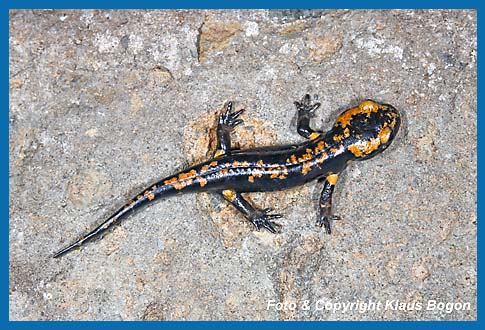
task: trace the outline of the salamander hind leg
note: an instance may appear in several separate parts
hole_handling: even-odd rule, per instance
[[[317,102],[312,104],[310,95],[306,94],[303,98],[301,102],[295,101],[294,103],[298,111],[297,128],[298,133],[302,136],[308,139],[314,140],[320,137],[321,133],[310,128],[309,123],[314,114],[314,111],[319,108],[321,104]]]
[[[326,177],[323,188],[321,194],[319,204],[319,216],[317,221],[317,225],[321,227],[323,226],[328,234],[331,234],[331,228],[330,221],[342,219],[339,216],[333,215],[331,210],[332,206],[332,196],[336,182],[337,182],[338,176],[337,174],[331,174]]]
[[[279,214],[270,214],[273,210],[269,208],[260,210],[255,208],[239,193],[232,190],[223,190],[222,193],[223,197],[234,205],[234,207],[244,215],[255,227],[259,231],[262,227],[273,233],[277,233],[281,226],[271,220],[277,219],[283,216]]]
[[[220,113],[218,122],[217,133],[217,147],[213,157],[216,158],[226,155],[230,153],[231,145],[230,133],[236,126],[242,124],[243,120],[237,118],[246,110],[242,109],[232,113],[232,102],[228,102],[226,106],[226,112]]]

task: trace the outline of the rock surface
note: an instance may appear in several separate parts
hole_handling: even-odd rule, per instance
[[[17,10],[10,13],[10,320],[320,320],[331,319],[362,320],[476,320],[476,11],[348,11],[227,10],[221,11],[37,11]],[[289,143],[303,140],[296,134],[294,102],[306,93],[319,94],[322,105],[312,126],[328,130],[338,112],[366,98],[393,104],[404,114],[404,126],[393,146],[377,158],[350,166],[337,184],[333,210],[343,217],[330,237],[314,226],[320,184],[315,183],[283,192],[250,195],[254,203],[284,213],[282,234],[255,232],[247,222],[219,197],[204,193],[166,199],[132,216],[105,237],[57,260],[51,254],[93,227],[144,186],[206,157],[214,142],[215,115],[227,100],[234,100],[236,108],[246,108],[245,125],[237,129],[233,141],[241,147]],[[408,304],[401,310],[394,302],[378,310],[320,311],[323,300],[334,304],[396,301]],[[454,311],[427,309],[429,301],[456,303]],[[267,307],[271,302],[283,304],[286,308]],[[459,310],[459,304],[470,303],[470,309]]]

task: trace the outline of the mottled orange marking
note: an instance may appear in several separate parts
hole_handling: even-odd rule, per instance
[[[312,149],[308,148],[306,149],[306,153],[310,154],[314,151]]]
[[[148,190],[146,190],[143,195],[146,196],[151,193],[150,192],[149,190]]]
[[[196,179],[198,183],[199,183],[201,187],[203,187],[209,182],[206,179],[200,176],[199,175]]]
[[[248,178],[248,180],[250,183],[254,183],[254,176],[252,175],[251,174]]]
[[[334,135],[333,138],[334,141],[339,142],[343,140],[343,136],[341,135]]]
[[[164,184],[169,185],[169,184],[173,184],[173,183],[177,182],[177,178],[174,177],[170,179],[164,181]]]
[[[311,162],[304,162],[302,165],[302,174],[305,175],[309,172],[310,172],[312,164]]]
[[[234,161],[232,164],[233,167],[237,167],[241,164],[237,161]]]
[[[345,128],[343,132],[345,138],[348,138],[350,136],[350,132],[349,128]]]
[[[149,195],[148,193],[148,198],[151,202],[154,198],[155,200],[155,194],[154,193],[150,193]]]
[[[321,153],[319,157],[316,158],[317,163],[322,164],[328,157],[327,153],[323,152],[324,153]]]
[[[229,169],[225,168],[226,169],[221,169],[219,172],[220,175],[224,175],[228,173],[229,171]]]
[[[250,163],[246,161],[245,161],[241,163],[241,166],[245,167],[249,167],[250,165]]]
[[[254,169],[252,172],[252,175],[255,177],[260,177],[258,178],[262,177],[263,173],[263,171],[258,169]]]
[[[330,148],[330,152],[334,154],[335,152],[336,154],[337,149],[335,148]]]
[[[290,158],[291,162],[294,164],[298,163],[297,162],[297,159],[295,155],[291,155]]]
[[[142,195],[138,195],[136,198],[139,200],[143,198],[143,196]]]
[[[209,165],[204,165],[205,166],[202,166],[200,171],[202,172],[200,173],[203,173],[207,171],[210,167]]]
[[[136,202],[133,200],[129,200],[127,204],[128,206],[133,204]]]
[[[222,193],[224,197],[231,201],[234,201],[236,197],[236,193],[234,191],[230,190],[223,190]]]
[[[263,160],[258,160],[257,164],[259,168],[260,167],[264,167],[264,165]]]
[[[338,174],[331,174],[326,177],[327,180],[331,185],[335,185],[337,181],[338,177]]]
[[[374,151],[377,150],[380,144],[380,140],[381,139],[377,138],[375,139],[371,139],[367,141],[360,141],[353,144],[348,147],[349,151],[357,157],[361,157],[365,155],[369,154]]]
[[[219,163],[217,161],[213,161],[208,165],[211,167],[213,167],[217,165]]]
[[[286,166],[282,166],[282,174],[278,176],[279,180],[280,178],[281,180],[286,178],[288,174],[288,171]]]
[[[343,113],[336,119],[336,123],[340,123],[343,128],[344,128],[351,123],[350,122],[354,116],[362,114],[368,115],[369,117],[372,112],[376,112],[379,110],[379,106],[377,103],[370,101],[364,101],[360,103],[358,107],[355,107],[347,110]]]
[[[281,173],[279,169],[280,168],[278,168],[274,169],[271,173],[270,178],[273,179],[278,177]]]
[[[184,180],[186,179],[193,178],[197,173],[195,169],[192,169],[192,170],[186,173],[180,173],[178,176],[180,180]]]

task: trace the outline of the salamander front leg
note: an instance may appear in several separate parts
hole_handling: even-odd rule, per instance
[[[326,177],[320,199],[319,204],[319,217],[317,223],[320,227],[324,226],[327,233],[331,235],[331,231],[330,220],[340,220],[341,218],[332,214],[331,210],[332,204],[332,196],[334,189],[336,183],[338,178],[338,174],[331,174]]]
[[[295,101],[294,103],[298,111],[297,128],[298,133],[302,136],[308,139],[314,140],[321,136],[321,132],[316,131],[310,128],[309,123],[311,118],[314,114],[313,112],[320,107],[321,104],[317,102],[317,103],[312,104],[310,95],[306,94],[303,98],[301,102]]]
[[[281,218],[283,216],[279,214],[267,214],[273,211],[273,210],[269,208],[261,210],[255,208],[246,200],[245,200],[241,194],[232,190],[223,190],[222,193],[223,197],[234,205],[236,209],[242,213],[256,228],[259,231],[262,227],[273,233],[277,232],[280,226],[280,225],[270,220]]]
[[[237,118],[244,112],[244,108],[234,113],[232,111],[232,102],[227,102],[225,113],[220,113],[218,122],[217,133],[217,147],[214,153],[213,157],[216,158],[229,154],[231,147],[230,133],[234,127],[243,123],[243,120]]]

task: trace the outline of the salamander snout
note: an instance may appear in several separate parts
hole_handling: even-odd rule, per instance
[[[381,152],[388,147],[396,135],[399,129],[401,120],[399,112],[392,106],[388,104],[383,104],[370,100],[365,100],[356,107],[347,110],[338,117],[334,126],[334,132],[342,132],[345,137],[345,144],[348,151],[358,160],[368,159]]]

